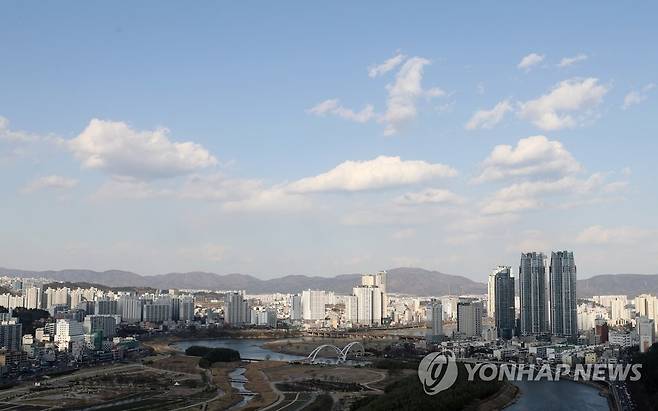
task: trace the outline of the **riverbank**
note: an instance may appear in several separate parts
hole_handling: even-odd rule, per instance
[[[477,403],[470,405],[465,408],[466,411],[495,411],[504,409],[514,403],[520,395],[520,388],[511,383],[507,382],[500,388],[499,391],[487,398],[477,401]]]

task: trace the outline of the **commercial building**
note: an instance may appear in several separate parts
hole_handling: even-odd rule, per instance
[[[427,338],[427,342],[436,342],[440,340],[444,335],[443,328],[443,306],[440,300],[432,299],[428,304],[426,308],[426,320],[427,318],[426,328],[428,329]]]
[[[546,269],[545,261],[546,257],[543,253],[530,252],[521,254],[519,274],[520,314],[520,334],[526,336],[548,333],[547,296]]]
[[[494,321],[498,338],[511,339],[514,334],[516,321],[515,310],[515,280],[511,275],[511,267],[507,266],[499,266],[489,275],[489,295],[488,304],[491,308],[493,314],[487,314],[494,319]]]
[[[474,301],[472,302],[459,302],[457,305],[457,330],[459,334],[468,337],[481,337],[482,331],[483,303]]]
[[[574,338],[578,336],[577,315],[576,284],[576,267],[574,259],[573,252],[565,251],[551,252],[550,273],[550,308],[551,316],[550,321],[552,335],[559,336]]]

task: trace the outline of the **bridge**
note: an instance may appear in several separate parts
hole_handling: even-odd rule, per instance
[[[354,349],[360,350],[360,355],[364,356],[365,352],[364,345],[360,342],[357,341],[348,343],[342,350],[336,346],[331,344],[323,344],[315,348],[308,356],[305,360],[315,364],[316,358],[321,351],[327,349],[335,351],[337,355],[337,363],[345,362],[350,351],[354,347],[358,347]]]

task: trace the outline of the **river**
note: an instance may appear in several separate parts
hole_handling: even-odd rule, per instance
[[[505,411],[604,411],[609,411],[607,399],[599,395],[599,391],[593,387],[567,380],[558,381],[539,381],[535,382],[521,381],[514,382],[521,390],[521,394],[515,403],[506,408]],[[200,346],[230,348],[239,352],[242,358],[261,360],[272,359],[270,360],[289,361],[301,360],[307,357],[274,352],[262,346],[269,340],[243,339],[209,339],[205,340],[183,341],[172,344],[178,351],[183,351],[191,346]],[[244,378],[237,368],[236,379]],[[245,400],[249,401],[248,396],[245,396]]]
[[[302,360],[306,357],[275,352],[263,347],[263,344],[270,340],[244,339],[208,339],[206,340],[183,341],[173,344],[173,347],[180,351],[184,351],[191,346],[200,346],[216,348],[229,348],[238,351],[241,357],[247,359],[264,360],[268,359],[282,361],[289,361]]]
[[[559,381],[517,381],[513,383],[521,389],[520,396],[515,403],[506,408],[505,411],[608,411],[610,410],[607,399],[599,394],[599,390],[591,386],[567,380],[561,380]]]

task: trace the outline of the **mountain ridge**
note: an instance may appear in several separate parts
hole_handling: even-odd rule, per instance
[[[201,271],[195,271],[182,273],[176,272],[147,276],[124,270],[112,270],[100,271],[76,269],[34,271],[17,269],[0,268],[0,275],[19,277],[42,277],[61,282],[78,282],[95,283],[110,287],[141,287],[191,289],[244,290],[252,294],[278,292],[285,293],[298,292],[305,289],[320,289],[342,293],[350,293],[353,287],[360,283],[360,274],[343,274],[332,277],[297,275],[285,275],[277,278],[262,280],[252,275],[237,273],[219,274]],[[457,294],[486,294],[486,284],[461,276],[413,267],[397,267],[389,270],[388,292],[425,296]],[[631,296],[647,293],[658,293],[658,274],[602,274],[578,281],[577,288],[579,297],[588,297],[594,295],[625,294]]]

